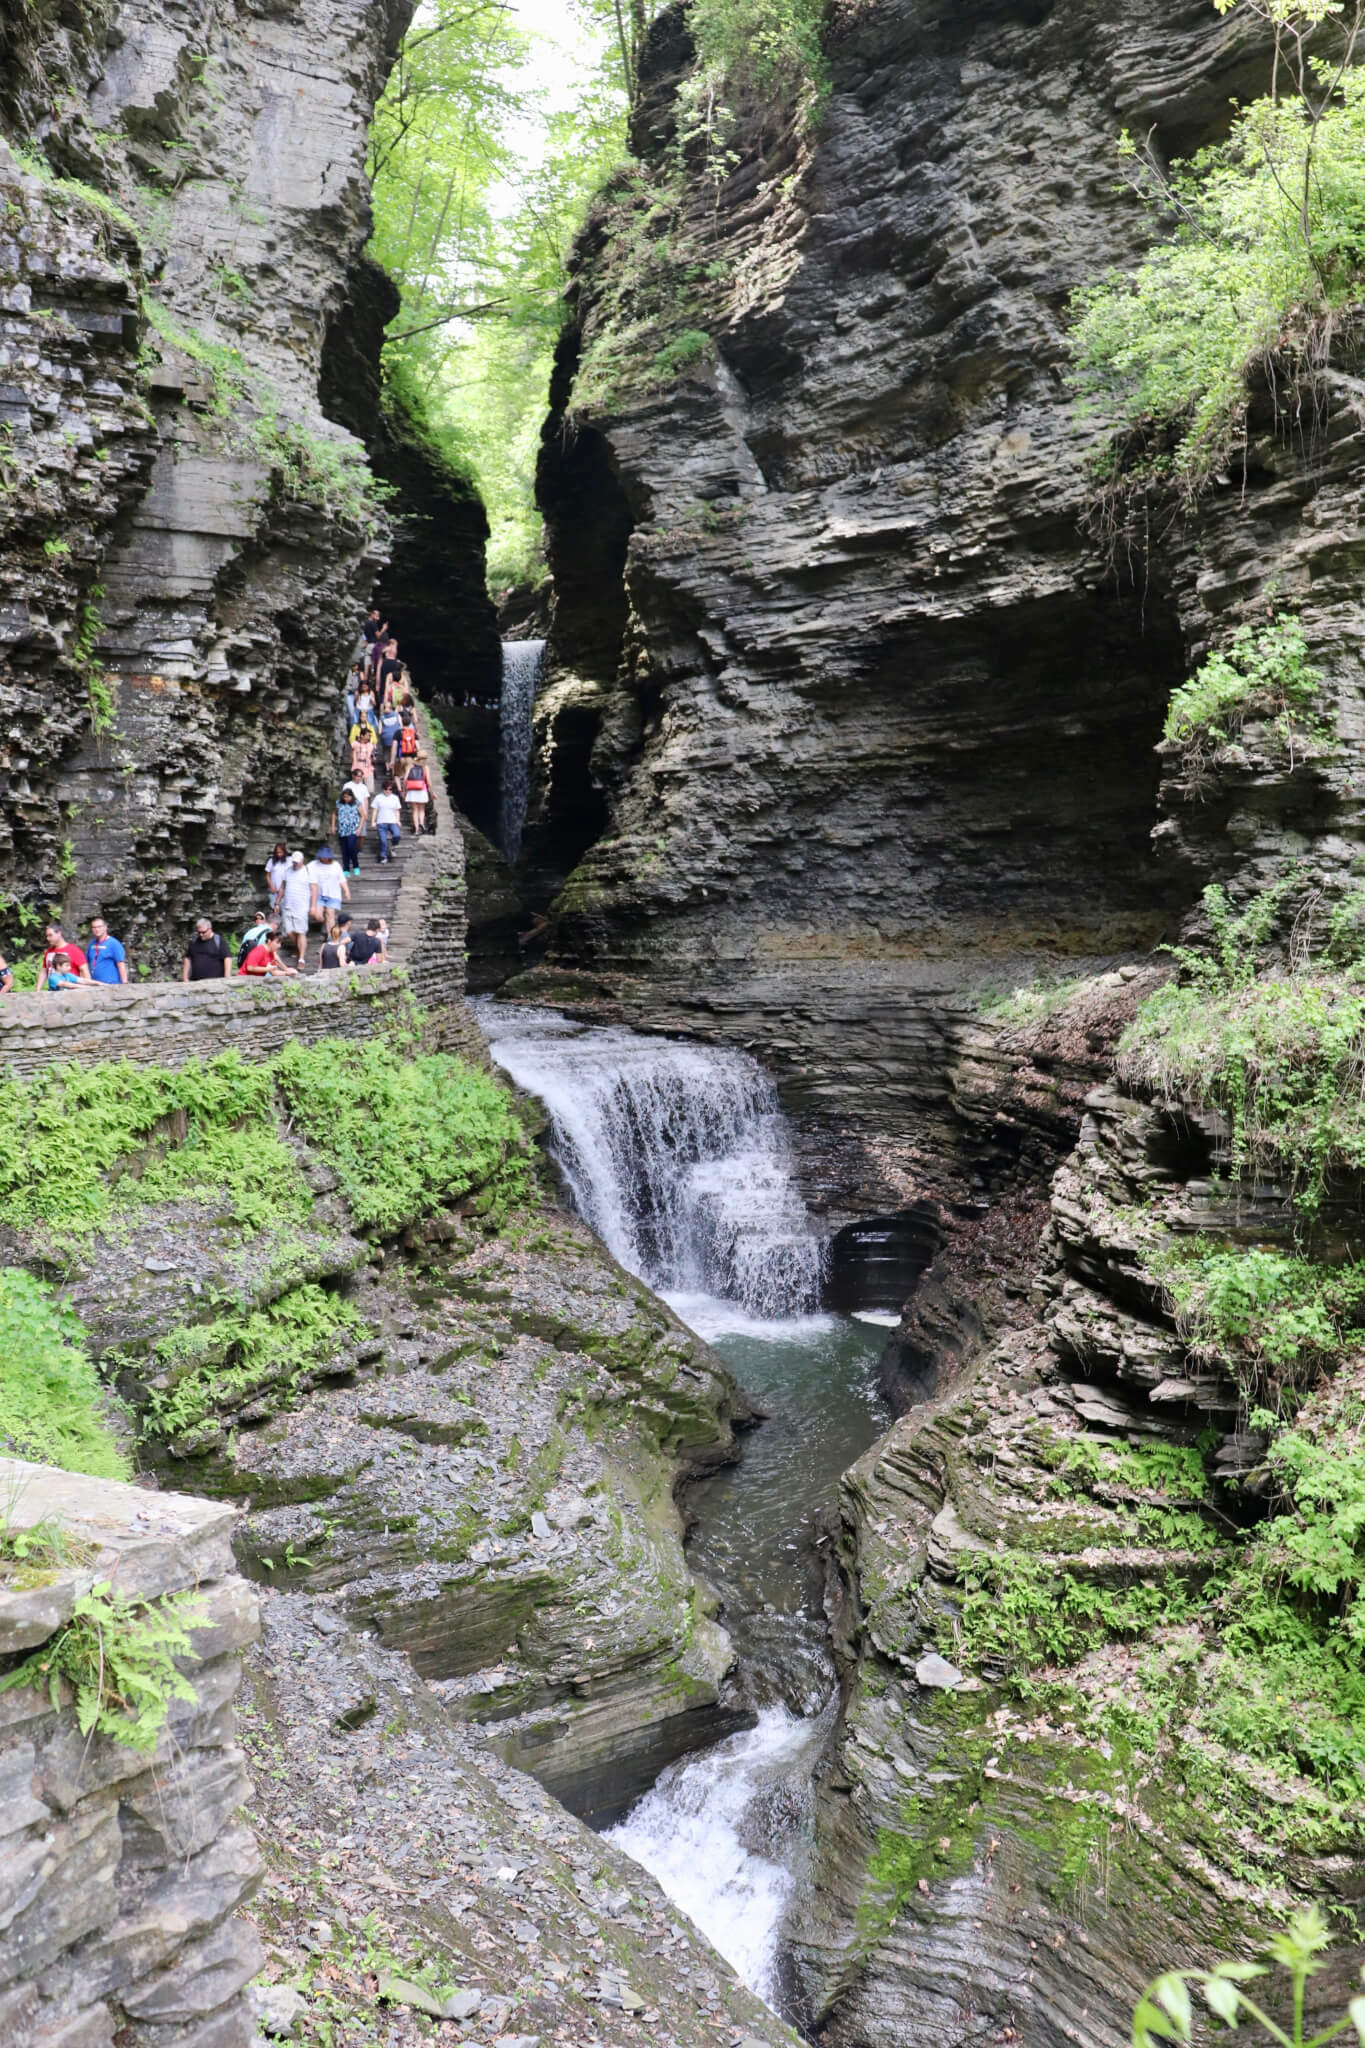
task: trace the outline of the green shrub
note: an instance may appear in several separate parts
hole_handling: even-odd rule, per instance
[[[0,1448],[29,1461],[104,1478],[127,1478],[130,1469],[109,1428],[97,1374],[87,1355],[83,1328],[78,1318],[48,1287],[20,1268],[0,1267]]]
[[[1283,64],[1284,99],[1261,98],[1237,112],[1227,139],[1166,172],[1125,134],[1120,150],[1155,226],[1174,215],[1176,226],[1130,271],[1114,271],[1074,295],[1072,344],[1076,386],[1085,406],[1119,425],[1144,428],[1146,454],[1133,465],[1151,471],[1163,465],[1186,490],[1196,489],[1227,457],[1245,418],[1248,369],[1278,351],[1292,374],[1326,354],[1332,314],[1360,296],[1365,250],[1365,77],[1348,69],[1333,96],[1307,70]],[[1283,18],[1297,12],[1276,2],[1271,9]]]
[[[1180,747],[1188,765],[1208,747],[1222,744],[1240,732],[1250,718],[1267,718],[1291,755],[1296,737],[1306,734],[1304,722],[1318,695],[1323,677],[1307,660],[1307,644],[1299,621],[1284,612],[1262,627],[1244,625],[1235,632],[1226,648],[1209,655],[1190,680],[1173,693],[1165,720],[1164,739]]]
[[[181,1438],[221,1409],[238,1408],[267,1388],[281,1390],[282,1398],[291,1399],[304,1375],[334,1357],[340,1348],[363,1340],[370,1331],[352,1306],[310,1282],[295,1288],[265,1308],[179,1329],[154,1344],[152,1355],[154,1369],[171,1381],[169,1388],[153,1390],[148,1415],[149,1432],[163,1438]]]
[[[1195,2037],[1191,1987],[1199,1993],[1210,2013],[1233,2031],[1248,2019],[1258,2033],[1285,2048],[1326,2048],[1326,2044],[1351,2037],[1365,2044],[1365,1995],[1350,1999],[1345,2016],[1307,2037],[1304,2012],[1307,1981],[1324,1967],[1321,1957],[1329,1945],[1328,1922],[1320,1908],[1313,1906],[1295,1913],[1286,1929],[1267,1940],[1263,1953],[1289,1977],[1289,2032],[1244,1987],[1269,1973],[1266,1965],[1240,1960],[1221,1963],[1210,1969],[1197,1968],[1168,1971],[1151,1982],[1134,2011],[1132,2048],[1158,2048],[1168,2042],[1191,2043]]]
[[[527,1195],[532,1184],[526,1137],[505,1090],[488,1075],[447,1054],[433,1054],[400,1061],[384,1045],[325,1045],[290,1045],[275,1061],[279,1085],[294,1123],[336,1171],[355,1221],[362,1228],[392,1233],[476,1189],[491,1188],[498,1208]]]
[[[652,368],[660,377],[671,378],[681,369],[710,357],[713,353],[710,335],[701,330],[688,328],[682,331],[657,352],[652,361]]]
[[[1321,1266],[1299,1256],[1263,1249],[1237,1250],[1211,1246],[1206,1239],[1178,1240],[1147,1257],[1148,1268],[1162,1281],[1182,1335],[1195,1353],[1229,1368],[1248,1401],[1292,1385],[1307,1386],[1342,1355],[1353,1334],[1365,1321],[1365,1268]]]
[[[149,1200],[184,1198],[221,1200],[225,1189],[234,1198],[236,1218],[248,1228],[300,1214],[308,1199],[295,1161],[274,1130],[272,1075],[267,1066],[249,1066],[233,1051],[173,1071],[124,1061],[51,1068],[31,1081],[0,1081],[0,1222],[17,1227],[45,1225],[61,1238],[105,1226],[115,1210]],[[146,1166],[141,1179],[124,1169],[159,1142],[166,1153]],[[179,1111],[187,1119],[183,1143],[171,1145],[171,1121]]]
[[[99,1731],[124,1745],[145,1752],[153,1752],[174,1700],[193,1702],[196,1693],[176,1661],[194,1655],[189,1634],[205,1615],[202,1601],[188,1592],[153,1603],[126,1600],[104,1580],[76,1599],[71,1620],[43,1646],[0,1679],[0,1692],[31,1684],[46,1690],[54,1706],[61,1704],[63,1680],[73,1686],[78,1727],[84,1735]]]
[[[1217,1112],[1229,1125],[1228,1168],[1233,1175],[1251,1169],[1284,1173],[1292,1182],[1296,1204],[1305,1217],[1318,1211],[1332,1175],[1365,1170],[1365,1108],[1359,1078],[1365,1061],[1365,988],[1346,973],[1288,973],[1224,988],[1168,985],[1149,998],[1121,1040],[1116,1063],[1121,1080],[1161,1099]]]
[[[821,45],[824,0],[693,0],[687,18],[702,69],[724,92],[768,100],[802,96],[818,102],[828,90],[827,73]]]

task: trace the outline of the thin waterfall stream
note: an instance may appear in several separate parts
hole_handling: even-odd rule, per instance
[[[541,640],[503,641],[499,721],[499,799],[498,844],[508,862],[515,862],[520,854],[529,798],[534,706],[542,669],[545,642]]]
[[[549,1113],[548,1145],[574,1206],[620,1262],[663,1296],[682,1320],[716,1348],[767,1420],[746,1436],[742,1460],[698,1484],[690,1499],[689,1560],[722,1595],[722,1619],[741,1652],[741,1686],[755,1725],[670,1766],[609,1836],[644,1865],[753,1988],[772,2003],[781,2002],[781,1928],[809,1846],[812,1773],[834,1721],[836,1682],[820,1614],[814,1512],[834,1499],[838,1478],[890,1421],[874,1378],[884,1332],[822,1310],[825,1249],[802,1200],[775,1086],[754,1060],[736,1050],[580,1023],[556,1013],[485,1000],[475,1005],[495,1062]]]

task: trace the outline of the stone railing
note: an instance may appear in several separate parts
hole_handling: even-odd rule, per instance
[[[265,981],[245,978],[188,984],[90,985],[60,993],[22,994],[0,998],[0,1068],[25,1077],[64,1061],[87,1063],[122,1058],[174,1067],[236,1046],[248,1059],[265,1056],[293,1040],[311,1042],[325,1037],[368,1038],[408,1010],[411,990],[403,968],[369,966],[298,981]]]
[[[465,1004],[467,925],[467,887],[464,842],[443,777],[432,775],[434,832],[425,833],[410,849],[403,865],[395,911],[390,923],[390,951],[406,970],[413,992],[429,1019],[434,1043],[486,1061],[486,1048]],[[415,720],[430,763],[435,760],[424,706],[418,703]]]
[[[0,1458],[0,1525],[13,1534],[41,1523],[60,1527],[76,1563],[16,1574],[0,1565],[0,1675],[57,1635],[94,1581],[141,1601],[194,1589],[201,1614],[185,1670],[195,1698],[174,1702],[153,1752],[134,1749],[97,1731],[81,1734],[65,1680],[54,1705],[46,1687],[0,1691],[0,2041],[10,2048],[134,2048],[173,2043],[236,2048],[253,2035],[245,1988],[262,1964],[257,1935],[233,1915],[260,1877],[256,1839],[237,1816],[251,1789],[233,1721],[242,1650],[258,1634],[257,1601],[250,1587],[233,1573],[230,1508]]]

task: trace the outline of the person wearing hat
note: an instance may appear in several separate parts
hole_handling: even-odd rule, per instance
[[[307,870],[312,892],[309,909],[310,919],[321,918],[326,936],[330,938],[334,932],[336,918],[341,909],[342,902],[350,899],[349,883],[342,865],[337,860],[329,844],[319,848],[317,857]]]
[[[341,852],[341,866],[343,875],[358,876],[360,872],[359,861],[359,843],[364,824],[364,814],[361,807],[350,793],[354,785],[348,784],[336,801],[333,812],[332,828],[339,841]]]
[[[295,850],[290,854],[289,867],[280,892],[279,911],[283,932],[293,940],[300,969],[305,968],[310,912],[313,891],[309,872],[302,850]]]

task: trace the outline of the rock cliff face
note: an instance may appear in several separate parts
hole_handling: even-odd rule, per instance
[[[1182,143],[1213,125],[1242,74],[1230,31],[1200,7],[1144,6],[1115,24],[1082,5],[1036,10],[879,4],[844,19],[830,43],[835,89],[814,138],[786,137],[721,189],[719,205],[675,169],[665,76],[653,76],[647,165],[608,193],[586,236],[540,477],[556,574],[555,677],[542,703],[541,859],[556,878],[554,817],[605,798],[610,818],[556,903],[551,960],[582,966],[650,1007],[753,1041],[774,1061],[798,1109],[878,1132],[884,1154],[943,1133],[943,1078],[967,992],[1043,958],[1105,956],[1148,945],[1185,893],[1151,851],[1161,714],[1185,658],[1179,606],[1159,580],[1133,592],[1084,530],[1092,436],[1077,426],[1063,376],[1062,310],[1074,286],[1134,252],[1141,218],[1111,190],[1114,137],[1124,123]],[[670,235],[722,277],[696,284],[649,253]],[[589,774],[568,787],[564,733],[593,726]],[[671,15],[654,38],[658,68],[686,54]],[[665,369],[678,329],[710,337],[691,359]]]
[[[1252,392],[1245,471],[1116,567],[1092,526],[1094,432],[1068,400],[1061,318],[1073,287],[1139,250],[1142,218],[1113,188],[1113,140],[1124,125],[1179,154],[1216,135],[1230,99],[1260,89],[1264,52],[1205,6],[929,9],[905,0],[839,15],[829,39],[834,92],[815,134],[753,137],[718,195],[673,153],[671,81],[689,61],[684,16],[671,11],[655,35],[636,141],[646,161],[608,191],[584,241],[540,479],[559,584],[530,853],[558,894],[540,985],[749,1044],[772,1064],[808,1138],[809,1183],[828,1210],[897,1211],[944,1241],[888,1349],[884,1378],[905,1415],[846,1482],[836,1625],[850,1690],[823,1786],[812,1890],[791,1931],[810,2022],[830,2043],[1122,2042],[1142,1979],[1177,1952],[1224,1953],[1296,1894],[1356,1898],[1365,1844],[1291,1739],[1261,1744],[1219,1702],[1261,1694],[1265,1670],[1228,1663],[1228,1579],[1265,1498],[1227,1489],[1263,1456],[1230,1379],[1192,1347],[1150,1265],[1154,1233],[1164,1242],[1291,1243],[1284,1190],[1237,1186],[1226,1130],[1110,1077],[1114,1038],[1164,970],[1136,962],[1162,930],[1200,932],[1199,885],[1219,878],[1238,902],[1289,873],[1338,902],[1358,854],[1365,455],[1351,360],[1325,373],[1299,437],[1270,387]],[[1158,741],[1169,691],[1215,641],[1280,604],[1302,617],[1331,735],[1294,756],[1256,724],[1198,775]],[[1006,1682],[1036,1588],[1104,1620],[1086,1656],[1058,1641],[1080,1705]],[[1065,961],[1088,981],[1051,1022],[1020,1032],[974,1016],[982,991]],[[585,855],[552,822],[598,800],[608,819]],[[567,778],[559,731],[590,730],[587,780]],[[1326,1726],[1334,1709],[1305,1695],[1300,1721]],[[920,1665],[946,1651],[968,1683]]]
[[[356,429],[378,440],[374,340],[390,308],[387,284],[357,262],[369,224],[364,155],[367,121],[411,9],[407,0],[280,8],[242,4],[228,8],[88,5],[30,11],[9,46],[0,95],[8,137],[24,154],[3,156],[5,231],[0,243],[6,483],[0,545],[0,673],[9,786],[0,887],[36,912],[60,902],[71,919],[101,907],[144,959],[177,943],[186,919],[202,909],[231,924],[256,900],[249,872],[277,835],[299,842],[317,831],[331,805],[340,686],[362,608],[387,552],[390,523],[372,493]],[[488,642],[493,622],[460,582],[480,583],[481,509],[460,486],[459,635]],[[414,455],[401,474],[409,569],[429,566],[419,499],[442,488]],[[347,383],[329,350],[328,417],[318,390],[328,336],[365,336],[372,356]]]

